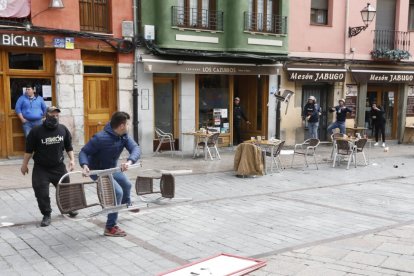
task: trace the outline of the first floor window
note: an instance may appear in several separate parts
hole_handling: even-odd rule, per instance
[[[328,23],[328,0],[312,0],[311,3],[311,23],[314,24],[327,25]]]

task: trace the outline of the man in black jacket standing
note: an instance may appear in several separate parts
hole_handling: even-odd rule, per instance
[[[377,106],[376,103],[372,103],[371,116],[373,123],[374,121],[375,129],[375,142],[374,146],[378,146],[379,134],[379,132],[381,132],[382,140],[382,147],[385,147],[385,126],[386,122],[384,109],[381,106]]]
[[[46,109],[46,117],[42,124],[33,128],[30,132],[26,140],[26,148],[23,161],[20,172],[24,175],[29,172],[28,165],[29,160],[33,155],[34,164],[32,176],[32,185],[38,204],[39,209],[43,216],[41,223],[41,227],[49,226],[51,222],[51,209],[49,193],[49,186],[51,182],[55,187],[62,176],[67,173],[66,167],[64,163],[64,158],[63,151],[65,150],[69,158],[69,170],[73,171],[75,164],[71,134],[65,126],[59,123],[59,117],[60,109],[53,106]],[[69,216],[76,216],[78,212],[70,212]],[[64,183],[69,183],[69,177],[65,177]]]
[[[329,108],[329,112],[336,112],[336,121],[331,124],[327,129],[330,136],[333,132],[333,129],[339,128],[340,132],[340,133],[345,134],[346,127],[345,125],[346,117],[347,113],[352,113],[351,109],[345,106],[345,99],[341,99],[338,101],[339,105],[334,107]]]
[[[247,124],[250,124],[249,120],[248,120],[243,111],[240,105],[240,98],[238,97],[237,96],[234,100],[233,123],[235,138],[235,144],[239,144],[242,142],[241,137],[241,124],[243,118]]]

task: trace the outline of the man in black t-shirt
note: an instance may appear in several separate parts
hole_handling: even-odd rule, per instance
[[[67,173],[66,167],[64,163],[64,156],[63,151],[65,150],[69,158],[69,170],[73,171],[75,165],[71,134],[65,126],[59,123],[59,117],[60,109],[53,106],[46,109],[46,117],[42,124],[33,128],[30,132],[26,140],[26,148],[23,161],[20,172],[24,175],[29,172],[28,165],[29,160],[33,155],[34,164],[32,176],[32,184],[39,208],[43,216],[41,223],[42,228],[51,224],[51,209],[49,193],[49,186],[51,182],[55,187],[62,176]],[[78,212],[70,212],[69,216],[76,216]],[[67,177],[61,182],[69,183],[69,177]]]
[[[346,117],[347,113],[352,113],[351,109],[345,106],[345,99],[341,99],[338,101],[339,105],[334,107],[328,108],[329,112],[336,112],[336,121],[329,125],[328,129],[327,129],[330,136],[333,132],[333,129],[339,128],[340,132],[340,133],[345,134],[346,127],[345,126]]]

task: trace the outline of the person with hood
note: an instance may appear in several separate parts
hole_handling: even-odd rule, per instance
[[[130,193],[132,184],[123,172],[127,171],[129,166],[137,162],[140,157],[140,149],[138,145],[128,134],[130,122],[130,116],[127,112],[117,111],[112,116],[110,122],[106,124],[103,130],[95,134],[81,150],[79,154],[79,162],[83,170],[83,175],[88,177],[90,170],[102,170],[117,167],[119,158],[123,150],[127,149],[129,155],[126,162],[121,163],[121,171],[113,174],[115,192],[117,204],[131,204]],[[107,220],[104,232],[104,236],[119,237],[127,236],[126,234],[117,224],[118,212],[108,214]],[[90,177],[96,179],[95,175]]]
[[[51,222],[51,207],[49,193],[50,182],[56,187],[61,177],[67,173],[67,170],[64,161],[64,156],[63,151],[65,150],[69,158],[69,170],[73,172],[75,164],[71,134],[65,126],[59,123],[59,117],[60,109],[54,106],[47,107],[46,117],[42,124],[34,127],[27,136],[26,143],[26,147],[22,165],[20,169],[23,176],[29,172],[28,165],[29,160],[33,156],[34,163],[32,177],[32,185],[38,204],[39,209],[43,216],[40,226],[43,227],[49,226]],[[68,176],[61,182],[69,184],[70,180]],[[77,212],[70,212],[69,216],[73,217],[77,215]]]
[[[46,105],[42,97],[37,94],[36,96],[32,85],[28,84],[26,87],[26,92],[24,95],[20,96],[16,103],[15,107],[15,111],[18,117],[21,121],[24,134],[26,138],[33,127],[42,124],[42,120],[45,114],[46,110]]]
[[[316,99],[314,96],[310,96],[306,104],[303,109],[303,120],[306,120],[308,124],[309,138],[314,138],[318,139],[319,115],[320,117],[321,113],[321,107],[316,103]]]
[[[382,147],[385,147],[385,123],[386,125],[385,113],[384,109],[380,106],[377,106],[376,103],[372,103],[371,113],[371,117],[373,121],[375,124],[375,142],[374,146],[378,146],[379,132],[381,132],[382,140]]]
[[[333,132],[333,129],[339,128],[341,134],[345,134],[346,130],[345,124],[346,118],[347,113],[352,113],[351,109],[345,106],[345,99],[341,99],[338,101],[339,105],[334,107],[329,108],[329,112],[336,112],[336,121],[329,125],[327,129],[330,136]]]

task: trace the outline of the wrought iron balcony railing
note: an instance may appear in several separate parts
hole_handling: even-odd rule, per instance
[[[258,32],[278,34],[287,34],[287,17],[278,15],[270,15],[259,13],[253,13],[245,12],[244,17],[244,30],[247,31]]]
[[[211,30],[219,31],[223,31],[223,21],[224,13],[220,11],[214,11],[203,9],[191,8],[187,8],[179,6],[172,6],[172,26],[178,27],[191,28]]]
[[[410,33],[406,32],[389,30],[374,30],[373,50],[371,53],[372,57],[378,59],[383,59],[396,60],[407,59],[411,56],[410,51]]]

